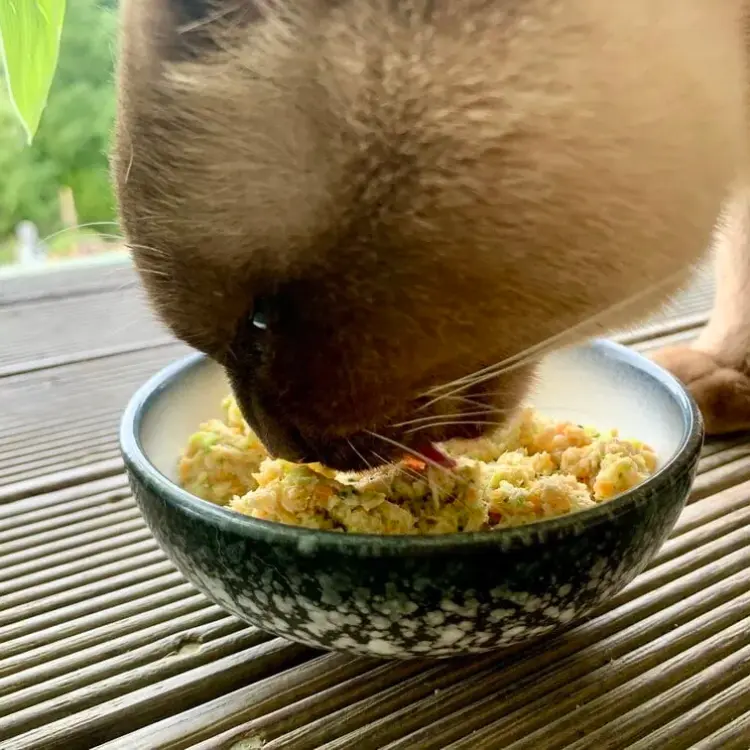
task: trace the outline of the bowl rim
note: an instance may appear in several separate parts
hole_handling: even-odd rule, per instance
[[[266,542],[318,550],[328,547],[360,554],[375,547],[380,555],[471,548],[525,546],[542,541],[550,534],[576,533],[583,526],[589,528],[607,522],[648,498],[653,493],[671,487],[674,474],[690,468],[697,460],[704,438],[703,419],[693,398],[678,380],[651,360],[625,346],[606,339],[596,339],[575,348],[587,348],[632,367],[658,382],[675,400],[685,418],[681,439],[672,457],[644,482],[609,501],[593,508],[516,527],[474,532],[458,532],[436,535],[383,535],[356,533],[345,533],[294,526],[247,516],[199,498],[176,484],[152,464],[143,448],[140,432],[146,414],[164,392],[174,386],[197,366],[210,359],[200,352],[192,353],[164,367],[144,383],[131,398],[122,416],[119,435],[121,452],[128,472],[155,492],[165,496],[189,516],[240,536]]]

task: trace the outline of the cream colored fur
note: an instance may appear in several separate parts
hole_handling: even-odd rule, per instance
[[[176,333],[227,366],[244,410],[267,443],[284,456],[317,458],[342,467],[388,459],[396,449],[371,433],[411,446],[457,434],[475,436],[505,418],[523,397],[534,362],[472,381],[465,376],[545,343],[558,346],[643,319],[680,288],[709,245],[722,204],[738,219],[748,214],[738,186],[746,183],[748,135],[746,17],[744,0],[515,0],[402,0],[353,0],[258,4],[220,0],[202,23],[182,24],[185,0],[125,0],[123,14],[117,138],[113,164],[124,226],[153,304]],[[720,300],[713,321],[695,348],[661,354],[662,361],[692,385],[713,432],[750,426],[750,404],[745,373],[750,333],[750,256],[741,224],[731,224],[720,254]],[[247,322],[258,306],[271,311],[271,324],[263,331]],[[396,425],[423,418],[424,428],[417,436]],[[434,388],[462,378],[453,388]]]

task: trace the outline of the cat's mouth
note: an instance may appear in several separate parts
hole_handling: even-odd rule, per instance
[[[245,395],[235,390],[238,402],[245,418],[271,455],[287,460],[302,463],[319,463],[339,471],[365,471],[385,464],[397,462],[409,457],[427,465],[448,468],[455,462],[440,448],[440,443],[450,438],[459,437],[470,439],[479,437],[487,431],[478,426],[464,427],[457,431],[441,430],[432,435],[425,434],[413,435],[391,428],[383,428],[379,430],[363,430],[347,436],[312,436],[301,433],[291,422],[273,415],[251,395]]]
[[[305,434],[274,404],[269,405],[253,390],[245,387],[229,373],[233,389],[243,416],[272,456],[300,463],[319,463],[339,471],[363,471],[410,457],[427,465],[449,468],[454,462],[440,447],[440,443],[452,438],[476,439],[489,431],[490,425],[475,424],[467,425],[428,427],[423,430],[413,431],[390,425],[376,429],[363,429],[347,435]]]
[[[262,383],[247,377],[242,369],[226,368],[233,390],[245,418],[272,456],[299,463],[319,463],[338,471],[363,471],[410,458],[423,464],[446,468],[451,466],[452,461],[441,448],[441,444],[454,439],[470,440],[480,438],[495,431],[507,422],[523,399],[529,382],[528,372],[516,371],[511,376],[482,383],[478,389],[468,390],[458,400],[421,397],[399,409],[399,416],[384,415],[377,425],[369,424],[347,428],[336,420],[339,412],[331,408],[329,421],[319,414],[313,421],[310,413],[298,414],[277,389],[266,392]],[[325,394],[321,394],[313,404],[324,402]]]
[[[389,438],[379,433],[359,433],[348,438],[326,441],[317,448],[315,460],[331,468],[341,471],[365,471],[389,463],[394,463],[408,459],[424,465],[430,465],[441,468],[451,468],[456,462],[444,452],[439,442],[424,438],[408,442],[404,442]]]

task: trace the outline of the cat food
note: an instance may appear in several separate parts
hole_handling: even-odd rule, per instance
[[[450,469],[429,465],[413,458],[363,474],[338,473],[316,464],[296,464],[270,457],[242,417],[233,398],[229,397],[223,403],[224,418],[208,421],[191,437],[178,466],[182,487],[203,499],[259,519],[331,531],[379,534],[439,534],[488,530],[522,525],[591,508],[643,482],[656,470],[657,458],[653,450],[639,441],[621,439],[615,430],[606,433],[568,422],[555,422],[526,407],[509,426],[484,439],[446,442],[441,448],[456,462]]]

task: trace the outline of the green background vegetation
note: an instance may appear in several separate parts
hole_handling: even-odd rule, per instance
[[[16,226],[23,220],[31,220],[37,225],[42,238],[59,231],[63,228],[58,195],[61,188],[68,187],[73,191],[78,223],[112,222],[115,217],[114,202],[108,174],[107,155],[113,122],[115,102],[113,75],[116,35],[116,0],[69,0],[62,35],[59,64],[39,129],[31,145],[27,147],[23,129],[14,113],[6,87],[0,87],[0,262],[9,260]],[[101,232],[112,233],[113,227],[103,226]],[[64,252],[58,240],[53,249]]]

